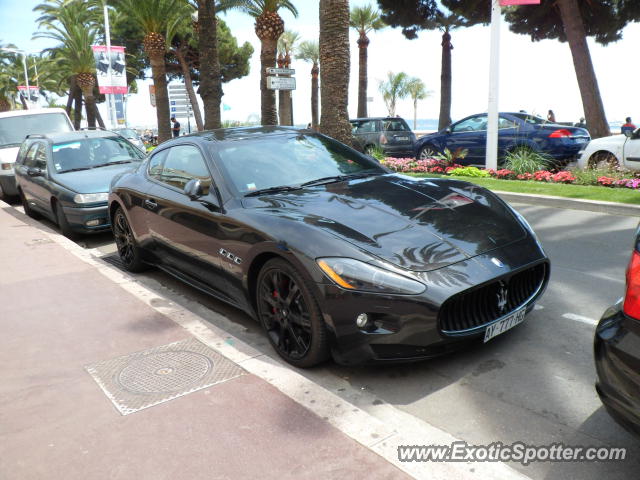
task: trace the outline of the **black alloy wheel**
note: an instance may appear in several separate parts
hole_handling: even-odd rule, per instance
[[[140,252],[126,217],[121,208],[118,208],[113,217],[113,231],[118,253],[123,264],[126,269],[131,272],[140,272],[146,269],[146,266],[141,259]]]
[[[258,277],[256,296],[257,313],[270,342],[280,356],[292,365],[304,368],[313,366],[325,360],[328,355],[326,330],[318,304],[302,276],[286,260],[274,259],[266,263]]]

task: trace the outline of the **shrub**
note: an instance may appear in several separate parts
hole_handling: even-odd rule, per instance
[[[456,166],[456,161],[464,159],[468,153],[468,149],[459,148],[452,152],[446,147],[443,154],[438,154],[435,158],[442,163],[445,168],[448,166]]]
[[[541,170],[534,173],[534,180],[539,181],[550,181],[552,176],[551,172],[545,170]]]
[[[568,171],[561,171],[551,176],[551,180],[556,183],[567,183],[567,184],[575,182],[576,178]]]
[[[589,168],[583,169],[575,167],[569,170],[576,178],[575,183],[581,185],[601,185],[600,178],[610,178],[613,180],[618,180],[631,177],[631,173],[625,170],[620,170],[616,171],[608,169],[595,169]]]
[[[489,173],[496,178],[501,179],[515,179],[517,176],[515,172],[511,170],[507,169],[501,169],[496,171],[490,170]]]
[[[462,176],[477,177],[489,177],[490,173],[486,170],[482,170],[478,168],[474,167],[463,167],[455,168],[449,167],[447,173],[450,175]]]
[[[378,161],[381,162],[386,159],[385,158],[385,154],[382,148],[381,147],[376,145],[377,146],[373,146],[368,149],[367,153]]]
[[[517,174],[533,173],[548,168],[552,162],[551,158],[547,155],[536,152],[528,147],[519,147],[507,153],[505,160],[505,168],[513,171]]]

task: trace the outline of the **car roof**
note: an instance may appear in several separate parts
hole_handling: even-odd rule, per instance
[[[198,132],[188,135],[178,137],[173,140],[179,140],[191,138],[217,142],[240,140],[245,140],[255,138],[262,138],[265,136],[274,136],[293,133],[301,133],[299,132],[311,133],[310,130],[295,127],[277,126],[257,126],[253,127],[237,127],[222,129],[217,129]]]
[[[33,134],[26,137],[31,140],[38,139],[48,139],[55,143],[66,142],[87,138],[97,138],[120,137],[117,133],[111,131],[101,130],[81,130],[81,131],[53,133],[45,134]]]
[[[66,115],[66,111],[61,108],[39,108],[41,109],[18,110],[13,110],[5,112],[0,112],[0,118],[14,117],[18,116],[35,115],[41,114],[62,113]]]

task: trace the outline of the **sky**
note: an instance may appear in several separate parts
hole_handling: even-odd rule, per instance
[[[576,121],[584,114],[570,50],[568,44],[550,40],[531,42],[528,36],[511,33],[503,21],[501,36],[499,107],[501,111],[517,111],[521,109],[544,116],[552,108],[558,121]],[[407,40],[398,29],[388,28],[370,34],[368,95],[374,99],[369,104],[369,116],[387,115],[387,111],[377,86],[389,72],[404,72],[423,81],[432,95],[418,104],[418,118],[438,118],[440,96],[441,33],[423,30],[415,40]],[[636,61],[640,35],[640,23],[627,25],[621,41],[603,47],[589,39],[589,45],[608,121],[617,122],[629,115],[640,122],[640,96],[637,91],[640,74],[640,62]],[[486,25],[452,31],[452,120],[488,110],[490,31]],[[248,40],[254,47],[249,76],[224,84],[223,103],[229,108],[223,112],[223,120],[245,121],[251,118],[259,118],[260,106],[259,79],[260,63],[259,59],[260,45],[254,31],[254,19],[239,12],[231,12],[222,16],[240,44]],[[34,52],[53,45],[46,39],[33,40],[32,35],[37,29],[33,8],[40,0],[0,0],[0,43],[12,43],[25,50]],[[303,40],[318,40],[318,0],[293,0],[299,11],[298,19],[285,10],[281,12],[287,29],[299,32]],[[294,59],[292,66],[296,71],[297,88],[293,94],[295,124],[310,123],[311,64]],[[155,110],[150,104],[148,92],[149,80],[138,81],[138,93],[128,99],[128,122],[132,127],[155,126]],[[351,63],[349,101],[349,115],[356,117],[358,66],[357,32],[351,31]],[[397,113],[411,122],[413,118],[413,102],[408,99],[398,103]],[[374,3],[373,0],[350,0],[351,7]]]

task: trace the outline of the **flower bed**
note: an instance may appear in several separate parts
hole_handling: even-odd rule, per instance
[[[466,167],[456,164],[449,164],[441,160],[429,159],[417,160],[413,158],[387,158],[381,162],[391,170],[403,173],[431,173],[456,176],[489,177],[498,179],[530,181],[564,184],[585,184],[570,171],[565,170],[554,172],[543,170],[532,173],[516,174],[513,170],[503,169],[481,169],[474,167]],[[597,177],[597,185],[614,188],[621,188],[640,189],[640,178],[635,178],[631,172],[627,172],[630,178],[603,176]]]

